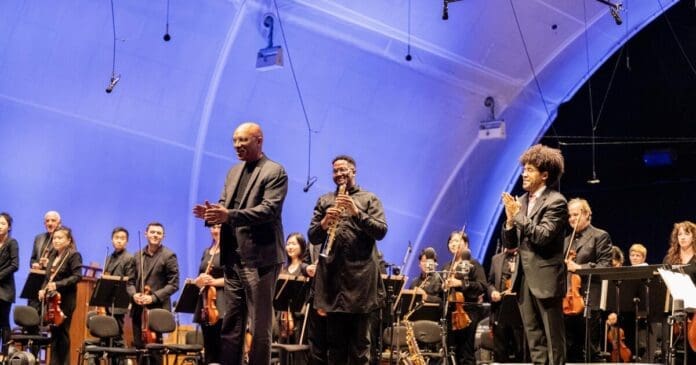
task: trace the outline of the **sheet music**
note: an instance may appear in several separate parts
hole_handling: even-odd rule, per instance
[[[683,273],[675,272],[660,268],[659,267],[658,271],[663,279],[671,294],[674,299],[680,299],[684,301],[684,308],[689,309],[696,310],[696,287],[689,276]]]

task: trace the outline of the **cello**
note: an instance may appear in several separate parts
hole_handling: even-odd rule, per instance
[[[580,289],[582,284],[580,276],[574,273],[568,272],[567,275],[567,292],[563,299],[563,313],[566,315],[577,315],[583,312],[585,305],[583,297],[580,293]],[[565,262],[572,261],[576,258],[576,252],[571,249],[576,234],[577,224],[574,228],[568,245],[568,249],[565,256]]]
[[[611,326],[611,330],[606,331],[607,335],[607,342],[612,344],[612,350],[610,353],[610,361],[616,363],[620,362],[627,363],[631,360],[632,353],[628,347],[624,342],[625,338],[624,330],[618,326],[616,314],[612,313],[607,319],[606,325]]]

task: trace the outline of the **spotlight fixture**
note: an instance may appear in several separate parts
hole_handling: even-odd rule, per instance
[[[256,69],[262,71],[275,69],[283,67],[283,51],[281,46],[273,46],[274,16],[271,14],[266,14],[264,18],[262,25],[268,29],[268,42],[267,47],[260,49],[257,54]]]
[[[609,6],[609,10],[611,15],[615,21],[616,25],[621,25],[623,22],[620,13],[623,9],[623,4],[620,2],[615,3],[608,0],[595,0],[597,1],[608,6]]]

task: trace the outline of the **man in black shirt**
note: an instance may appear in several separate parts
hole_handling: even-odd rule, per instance
[[[382,203],[373,193],[363,190],[356,185],[356,163],[350,156],[340,155],[333,160],[333,178],[338,190],[320,197],[315,207],[308,234],[310,240],[313,244],[324,242],[331,250],[324,250],[328,255],[319,259],[315,280],[315,294],[314,305],[319,313],[327,316],[327,337],[328,363],[333,365],[342,364],[368,364],[370,357],[369,317],[382,304],[385,295],[376,252],[376,241],[383,239],[387,232],[387,226]],[[344,189],[344,194],[337,193]]]

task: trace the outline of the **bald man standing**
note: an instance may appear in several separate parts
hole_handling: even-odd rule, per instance
[[[221,332],[222,342],[221,357],[223,365],[241,365],[243,356],[243,344],[247,317],[251,320],[249,327],[252,333],[252,345],[249,355],[249,365],[266,365],[270,363],[270,354],[273,312],[272,306],[275,284],[285,257],[283,246],[284,238],[281,216],[283,203],[287,192],[288,180],[284,167],[268,158],[263,153],[263,132],[257,123],[243,123],[234,131],[233,144],[238,158],[241,162],[233,166],[228,172],[218,204],[213,205],[207,202],[195,206],[192,211],[196,217],[205,220],[206,224],[221,224],[221,263],[224,267],[225,285],[224,292],[227,310],[223,317]]]
[[[48,255],[52,249],[51,242],[53,233],[61,224],[61,215],[56,211],[48,211],[44,217],[44,224],[46,231],[35,236],[31,258],[30,260],[31,268],[36,269],[45,269],[48,259]]]

